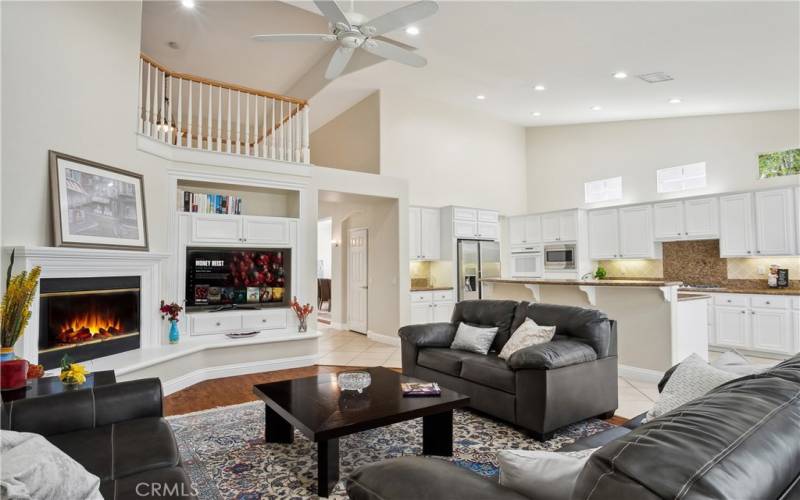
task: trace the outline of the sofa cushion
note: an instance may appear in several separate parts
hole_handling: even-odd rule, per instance
[[[514,370],[523,369],[554,369],[586,362],[595,361],[598,357],[595,351],[587,345],[581,342],[573,340],[554,340],[547,343],[534,345],[515,352],[507,361],[508,365]]]
[[[177,446],[168,423],[164,419],[152,417],[125,421],[92,429],[48,436],[48,440],[84,466],[90,472],[98,476],[104,481],[122,477],[144,471],[167,467],[177,466],[180,459]]]
[[[556,326],[558,335],[568,337],[572,340],[581,342],[591,347],[597,354],[597,358],[603,358],[608,356],[611,349],[611,323],[606,314],[598,310],[578,307],[552,304],[530,304],[524,302],[520,304],[520,308],[527,308],[524,315],[519,313],[515,315],[515,324],[511,326],[514,330],[521,325],[525,317],[530,318],[539,325],[550,326]]]
[[[497,327],[498,330],[490,350],[499,352],[508,340],[511,334],[513,322],[518,303],[510,300],[466,300],[456,304],[453,315],[452,320],[456,327],[462,322],[475,326],[488,327]]]
[[[495,354],[491,354],[480,358],[463,359],[461,367],[461,378],[483,385],[504,391],[510,393],[515,393],[515,376],[514,371],[509,368],[505,361],[501,359]]]
[[[430,369],[456,376],[461,376],[462,360],[476,358],[485,358],[484,355],[447,348],[421,348],[418,355],[417,364]]]
[[[486,355],[490,349],[497,332],[497,327],[482,327],[472,326],[462,322],[459,325],[454,339],[450,347],[452,349],[461,350]]]

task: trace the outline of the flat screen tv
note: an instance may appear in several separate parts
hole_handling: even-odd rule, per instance
[[[290,288],[291,250],[284,248],[214,248],[188,247],[187,251],[186,268],[186,306],[190,309],[219,309],[278,307],[289,307],[291,296]]]

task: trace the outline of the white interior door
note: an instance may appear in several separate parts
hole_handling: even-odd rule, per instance
[[[367,330],[368,272],[368,242],[367,229],[353,229],[349,231],[348,246],[348,279],[347,283],[348,297],[347,312],[349,329],[353,331],[366,334]]]

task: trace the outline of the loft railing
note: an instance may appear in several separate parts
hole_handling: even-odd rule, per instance
[[[169,70],[146,55],[141,54],[139,63],[138,132],[156,140],[184,148],[220,152],[245,156],[304,163],[310,163],[309,136],[309,105],[303,100]]]

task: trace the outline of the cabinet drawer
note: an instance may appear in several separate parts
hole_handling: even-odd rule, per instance
[[[244,329],[251,330],[282,329],[287,327],[287,321],[286,310],[266,310],[243,314],[242,323]]]
[[[475,209],[455,207],[453,210],[453,218],[457,220],[474,221],[478,221],[478,211]]]
[[[438,302],[447,302],[454,301],[454,290],[442,290],[440,291],[433,291],[433,301]]]
[[[242,318],[241,313],[228,314],[220,313],[200,313],[192,316],[192,333],[201,335],[222,333],[230,331],[240,330],[242,327]]]
[[[747,295],[725,294],[714,295],[714,303],[717,305],[734,306],[743,307],[747,307],[748,305]]]
[[[766,308],[783,309],[788,308],[789,304],[788,297],[780,296],[758,295],[750,296],[751,306],[757,308]]]
[[[411,292],[411,303],[429,303],[433,301],[433,292]]]

